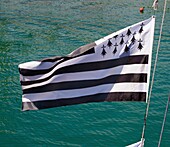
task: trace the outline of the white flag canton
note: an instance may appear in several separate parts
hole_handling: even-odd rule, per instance
[[[148,19],[148,20],[141,22],[133,26],[129,27],[126,28],[115,33],[109,35],[95,42],[97,45],[95,49],[99,56],[95,58],[99,58],[100,55],[100,60],[111,59],[116,58],[120,58],[125,56],[136,55],[150,54],[150,53],[152,50],[152,48],[150,48],[152,44],[151,41],[151,37],[154,27],[152,22],[151,24],[151,19]],[[153,29],[152,27],[153,25]]]
[[[48,108],[69,105],[92,102],[113,101],[145,101],[146,99],[149,83],[151,60],[152,49],[154,29],[155,18],[153,17],[128,27],[105,37],[91,44],[79,48],[71,53],[67,56],[48,58],[41,61],[35,61],[24,63],[19,65],[20,79],[23,92],[22,98],[23,110],[32,110]]]

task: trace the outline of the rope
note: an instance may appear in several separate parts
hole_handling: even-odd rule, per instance
[[[165,0],[164,3],[164,8],[163,12],[161,25],[160,28],[160,33],[158,42],[156,55],[155,60],[154,67],[152,75],[152,79],[150,89],[149,95],[147,101],[146,110],[144,118],[144,122],[142,134],[142,146],[144,146],[144,139],[146,126],[146,122],[148,115],[149,108],[150,104],[150,100],[152,92],[153,85],[154,81],[154,79],[156,68],[157,63],[158,59],[159,49],[160,49],[160,45],[162,34],[164,19],[165,18],[166,6],[167,0]]]
[[[170,95],[167,102],[165,113],[164,116],[164,118],[161,131],[160,137],[158,145],[158,147],[160,147],[160,145],[161,141],[164,128],[165,120],[166,122],[166,117],[168,110],[168,108],[170,100]]]

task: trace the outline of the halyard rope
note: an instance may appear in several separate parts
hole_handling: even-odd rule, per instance
[[[170,100],[170,95],[167,102],[166,109],[164,115],[164,119],[162,125],[162,127],[159,140],[158,147],[160,147],[162,136],[164,128],[165,120],[166,122],[166,117],[168,110],[168,108]]]

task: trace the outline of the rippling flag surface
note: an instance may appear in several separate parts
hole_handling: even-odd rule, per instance
[[[147,96],[150,75],[151,59],[154,30],[155,18],[151,16],[151,18],[138,23],[118,31],[107,36],[90,44],[80,47],[68,55],[67,56],[47,58],[40,61],[33,61],[25,63],[19,65],[20,79],[23,93],[22,96],[22,110],[35,110],[83,103],[109,101],[145,101]]]

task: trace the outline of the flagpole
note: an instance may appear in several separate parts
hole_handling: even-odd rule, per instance
[[[164,7],[162,17],[162,21],[161,23],[159,36],[157,48],[155,61],[154,66],[153,72],[152,75],[152,79],[151,83],[150,90],[147,101],[146,109],[144,117],[144,122],[142,134],[142,139],[141,137],[142,142],[141,147],[144,147],[144,139],[145,135],[146,123],[148,115],[149,108],[150,104],[150,100],[152,92],[153,82],[154,84],[154,79],[156,68],[157,63],[158,59],[159,49],[160,49],[160,45],[162,34],[164,20],[166,11],[167,0],[164,0]]]
[[[167,114],[170,101],[170,94],[167,102],[167,103],[165,112],[163,122],[161,131],[159,140],[158,147],[160,147],[162,136],[164,130],[164,126],[166,119]]]

